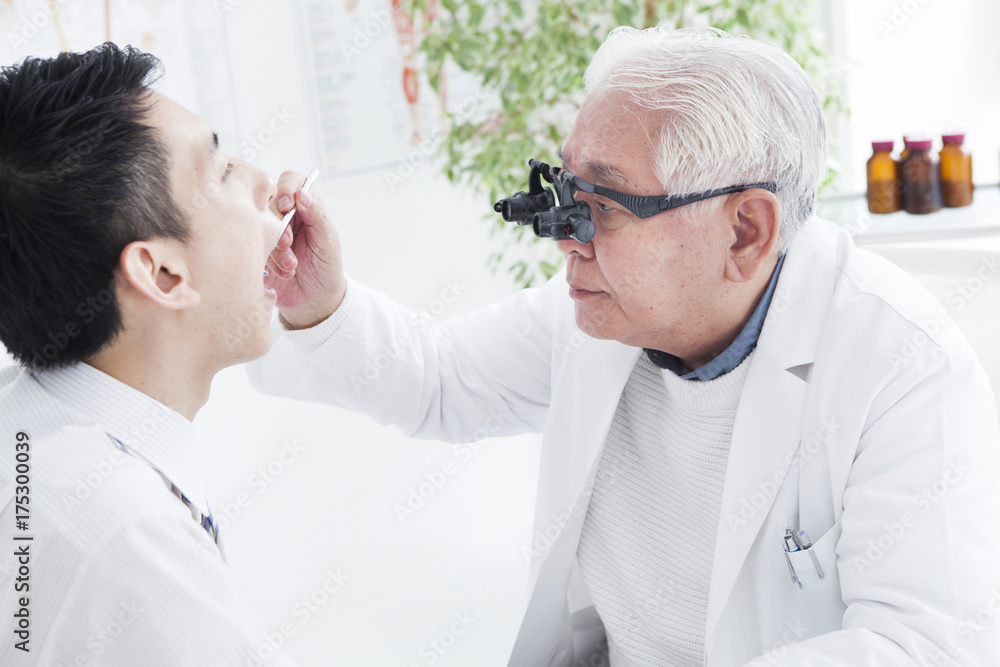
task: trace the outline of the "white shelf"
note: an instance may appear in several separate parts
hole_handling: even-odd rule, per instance
[[[975,187],[973,205],[960,208],[942,208],[939,212],[923,215],[913,215],[905,212],[877,215],[867,212],[867,199],[863,196],[842,197],[818,202],[817,215],[850,230],[858,245],[951,239],[1000,235],[1000,188],[996,185]]]

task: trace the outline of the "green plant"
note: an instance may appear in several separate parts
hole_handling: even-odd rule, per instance
[[[794,57],[813,78],[828,110],[839,110],[838,96],[830,91],[836,69],[833,59],[818,46],[822,41],[810,12],[815,3],[805,0],[720,0],[714,1],[678,0],[441,0],[441,11],[425,26],[421,49],[426,55],[426,71],[431,85],[438,91],[448,61],[476,77],[484,87],[498,91],[499,106],[486,114],[453,118],[444,141],[445,173],[451,181],[464,184],[487,196],[490,207],[499,198],[527,188],[527,157],[553,161],[560,142],[567,133],[583,97],[582,76],[590,60],[610,30],[622,24],[639,28],[661,25],[673,28],[710,25],[733,34],[746,34],[777,45]],[[535,238],[525,227],[504,233],[503,249],[490,256],[489,265],[495,270],[505,264],[518,284],[526,287],[552,276],[559,268],[562,258],[551,243],[527,243]],[[411,11],[427,13],[428,0],[410,0]],[[506,225],[497,215],[494,233]]]

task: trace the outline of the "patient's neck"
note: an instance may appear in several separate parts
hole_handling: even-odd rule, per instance
[[[141,342],[136,342],[140,337],[123,334],[111,345],[86,361],[92,366],[158,401],[192,421],[209,398],[212,379],[219,369],[194,351],[177,345],[177,339],[166,341],[163,336],[142,337]]]

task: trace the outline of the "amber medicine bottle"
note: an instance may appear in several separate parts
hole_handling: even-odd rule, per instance
[[[942,136],[943,147],[939,154],[940,158],[940,177],[942,193],[942,202],[945,207],[959,207],[971,205],[973,197],[972,166],[971,155],[963,151],[964,134],[951,134]]]
[[[900,165],[891,153],[894,145],[894,141],[877,141],[872,143],[873,154],[867,163],[867,194],[869,211],[874,214],[883,214],[895,212],[901,210],[903,205],[902,196],[903,190],[900,178]]]
[[[910,214],[925,214],[937,211],[941,208],[941,198],[939,180],[939,164],[931,152],[932,140],[923,138],[906,140],[907,156],[901,163],[903,186],[903,207]]]

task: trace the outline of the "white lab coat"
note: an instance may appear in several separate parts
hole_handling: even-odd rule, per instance
[[[1000,489],[1000,437],[990,383],[967,342],[941,308],[914,280],[885,260],[854,247],[848,233],[814,218],[801,230],[789,250],[750,368],[736,417],[718,525],[691,539],[693,549],[714,538],[713,566],[706,625],[706,664],[715,667],[749,664],[798,666],[857,665],[1000,665]],[[617,342],[591,339],[578,331],[564,278],[559,276],[540,289],[525,290],[475,314],[433,326],[381,295],[351,282],[351,298],[332,323],[278,337],[270,353],[250,367],[251,380],[261,391],[342,406],[394,425],[415,437],[460,441],[490,435],[544,431],[533,543],[523,548],[531,558],[531,598],[509,663],[512,667],[603,665],[595,653],[594,614],[574,632],[566,598],[592,482],[615,408],[640,350]],[[806,530],[825,577],[820,579],[808,551],[789,554],[802,588],[793,583],[781,542],[786,526]]]

